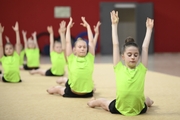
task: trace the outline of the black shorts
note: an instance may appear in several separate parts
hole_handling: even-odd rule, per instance
[[[0,69],[0,74],[2,74],[2,71]]]
[[[2,81],[8,83],[13,83],[8,81],[7,81],[2,75]],[[22,80],[20,80],[16,83],[21,82],[22,82]]]
[[[109,111],[113,114],[122,114],[116,109],[115,105],[116,103],[116,99],[112,101],[109,105]],[[147,105],[144,103],[145,104],[145,108],[143,108],[143,110],[138,114],[141,114],[146,113],[147,109]]]
[[[51,71],[51,69],[48,69],[45,74],[45,76],[55,76],[59,77],[60,76],[64,76],[62,75],[54,75]]]
[[[27,64],[23,64],[24,71],[25,70],[31,70],[35,69],[35,70],[40,68],[38,67],[28,67]]]
[[[66,89],[65,87],[64,93],[66,93],[62,96],[64,97],[68,97],[81,98],[88,98],[93,96],[93,91],[89,93],[82,95],[78,95],[72,92],[69,84],[68,85],[68,80],[65,85]]]

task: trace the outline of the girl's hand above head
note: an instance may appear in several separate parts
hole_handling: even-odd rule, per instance
[[[59,23],[60,27],[58,31],[60,33],[65,33],[66,29],[66,23],[63,19],[63,21],[61,21],[60,25]]]
[[[149,18],[147,18],[146,22],[146,26],[147,28],[152,29],[154,25],[154,20]]]
[[[110,11],[111,19],[112,24],[118,24],[119,21],[118,12],[117,10],[115,13],[114,9],[111,13]]]
[[[96,25],[96,27],[94,24],[94,31],[95,33],[99,33],[99,27],[101,24],[101,22],[99,20]]]
[[[81,17],[81,19],[83,23],[81,23],[79,24],[85,27],[89,26],[89,25],[85,19],[85,17]]]
[[[10,43],[9,37],[5,36],[6,42],[9,43]]]
[[[73,27],[74,23],[72,17],[70,17],[70,20],[67,26],[69,28]]]
[[[31,36],[36,37],[36,33],[37,35],[36,31],[31,34],[33,35]]]
[[[0,33],[3,33],[4,29],[4,28],[1,24],[0,22]]]
[[[14,31],[18,31],[19,29],[18,21],[17,23],[16,21],[15,26],[12,26],[12,27]]]
[[[27,34],[27,32],[23,30],[22,29],[22,34],[25,35]]]
[[[52,26],[48,26],[47,29],[47,30],[50,34],[53,33],[53,29]]]

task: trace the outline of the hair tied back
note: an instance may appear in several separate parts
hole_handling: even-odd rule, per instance
[[[126,44],[131,43],[135,43],[135,40],[130,36],[126,38],[125,43]]]

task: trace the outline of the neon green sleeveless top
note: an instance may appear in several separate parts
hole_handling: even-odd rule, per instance
[[[25,51],[23,49],[20,53],[20,66],[23,65],[24,61]]]
[[[29,48],[25,49],[25,53],[27,58],[27,66],[30,67],[39,67],[40,61],[40,56],[39,49],[38,48],[32,49],[27,49]]]
[[[115,106],[117,110],[121,113],[126,116],[129,116],[138,115],[142,110],[145,106],[144,104],[145,100],[144,93],[144,84],[146,72],[147,70],[141,62],[135,69],[130,69],[125,66],[120,62],[114,67],[114,69],[116,77],[116,104]]]
[[[94,56],[90,53],[89,53],[84,57],[78,57],[73,54],[72,54],[67,58],[68,60],[68,69],[70,73],[70,77],[69,81],[71,89],[75,91],[76,92],[83,93],[87,93],[92,92],[94,85],[93,86],[93,81],[92,77],[94,68]]]
[[[64,52],[62,52],[59,54],[53,51],[50,53],[51,63],[52,63],[51,72],[55,75],[63,75],[65,71],[66,60],[65,59]]]
[[[1,59],[3,70],[3,75],[5,79],[9,82],[14,82],[12,83],[19,82],[20,78],[19,62],[20,57],[19,56],[17,53],[18,52],[14,52],[12,56],[3,56]]]

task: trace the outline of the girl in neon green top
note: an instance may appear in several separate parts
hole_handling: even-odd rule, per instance
[[[22,66],[24,62],[24,58],[25,52],[23,48],[22,43],[20,47],[21,48],[20,57],[20,63],[19,61],[20,68],[21,70],[21,66]],[[9,37],[5,36],[6,42],[9,43],[10,43]]]
[[[40,53],[38,43],[37,44],[36,32],[35,32],[31,35],[33,36],[33,40],[31,37],[27,40],[26,34],[28,33],[26,31],[22,31],[24,42],[25,52],[27,60],[27,64],[25,64],[20,68],[26,70],[38,69],[40,64]]]
[[[146,34],[142,47],[142,56],[141,61],[138,65],[139,58],[140,56],[139,49],[133,38],[129,37],[126,40],[121,52],[121,57],[125,64],[124,66],[120,60],[119,49],[119,47],[117,29],[119,20],[118,13],[118,12],[113,11],[109,14],[111,15],[112,28],[112,32],[113,54],[113,59],[114,69],[116,77],[116,87],[117,85],[116,94],[116,99],[112,101],[107,100],[103,98],[98,99],[92,98],[88,103],[89,106],[93,108],[96,107],[101,107],[105,110],[109,111],[114,114],[121,114],[127,116],[132,116],[140,114],[145,113],[147,109],[147,107],[150,107],[153,103],[153,102],[149,97],[145,98],[144,95],[144,82],[147,69],[148,52],[148,48],[152,31],[153,27],[153,20],[149,18],[147,18],[146,25]]]
[[[73,54],[72,46],[71,44],[70,29],[73,25],[72,18],[70,18],[69,25],[68,23],[66,34],[66,53],[68,64],[70,76],[69,80],[66,82],[66,86],[64,87],[60,86],[56,86],[48,89],[47,92],[51,94],[59,94],[63,96],[64,97],[92,97],[93,95],[93,87],[94,89],[92,77],[94,66],[94,58],[95,52],[94,48],[93,37],[91,29],[89,24],[86,22],[85,17],[81,17],[83,23],[80,24],[87,28],[88,34],[89,45],[87,48],[87,45],[85,41],[81,40],[77,40],[75,44],[74,51],[75,54]],[[88,54],[87,52],[88,49]]]
[[[99,33],[99,28],[101,24],[101,23],[99,20],[96,25],[92,26],[94,27],[94,35],[93,40],[94,48],[96,48],[96,44],[98,39]],[[67,77],[63,76],[64,77],[60,77],[56,82],[59,84],[66,83],[68,79]],[[70,78],[70,73],[68,73],[68,77]],[[78,38],[77,40],[80,40],[78,39],[82,40],[82,38]],[[73,48],[73,53],[76,54],[74,50]],[[68,67],[68,72],[69,70],[69,65]],[[68,65],[68,64],[67,63],[67,65]]]
[[[3,28],[1,25],[0,23],[0,59],[2,63],[3,71],[3,75],[0,75],[1,80],[4,82],[9,82],[14,83],[21,82],[20,77],[19,62],[20,56],[19,58],[20,53],[21,49],[20,51],[21,41],[20,43],[19,29],[18,22],[16,22],[15,26],[13,28],[14,32],[15,30],[16,36],[16,48],[15,46],[16,51],[14,51],[14,48],[12,44],[10,43],[8,43],[6,44],[4,50],[3,47],[2,38],[2,34],[4,30],[4,26]]]
[[[65,72],[65,68],[66,62],[64,53],[65,45],[65,34],[66,28],[65,24],[66,25],[65,21],[62,21],[60,24],[59,33],[61,37],[61,43],[58,41],[54,41],[54,37],[53,30],[52,26],[48,26],[47,29],[50,34],[50,55],[52,66],[50,69],[46,70],[39,69],[35,70],[31,70],[30,73],[33,74],[40,74],[46,76],[63,76]]]

